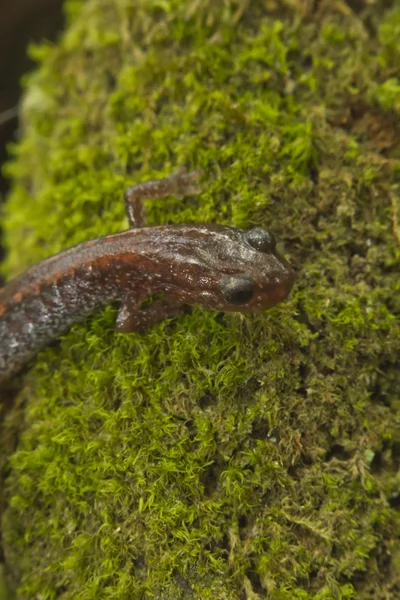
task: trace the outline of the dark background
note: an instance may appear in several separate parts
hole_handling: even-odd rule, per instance
[[[62,0],[0,0],[0,168],[7,159],[7,145],[18,137],[18,105],[21,93],[20,79],[22,75],[30,70],[34,66],[27,56],[27,48],[30,42],[37,42],[41,40],[55,40],[63,25]],[[9,186],[8,182],[0,173],[0,201],[3,202]],[[2,238],[0,228],[0,261],[3,255]]]

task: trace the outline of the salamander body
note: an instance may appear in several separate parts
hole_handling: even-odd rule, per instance
[[[37,352],[75,324],[108,304],[118,301],[120,306],[116,327],[118,331],[125,333],[143,329],[160,320],[178,315],[185,304],[195,305],[218,311],[248,312],[268,309],[286,298],[294,282],[293,268],[276,252],[275,241],[271,233],[258,227],[249,231],[231,227],[216,225],[172,225],[144,227],[143,200],[174,195],[180,196],[199,192],[194,183],[200,173],[196,171],[188,173],[181,169],[168,177],[139,184],[128,188],[125,194],[125,203],[131,228],[127,231],[94,239],[63,251],[41,262],[7,284],[0,292],[0,384],[15,374],[33,358]],[[157,300],[148,308],[141,308],[144,301],[151,295],[163,295],[163,300]]]

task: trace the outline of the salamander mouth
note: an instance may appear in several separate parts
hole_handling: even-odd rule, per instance
[[[284,273],[280,273],[280,274],[276,279],[273,286],[272,291],[270,288],[270,293],[273,297],[276,303],[283,301],[289,294],[294,284],[295,280],[295,274],[293,270],[289,265],[285,265]]]
[[[249,303],[249,310],[266,310],[281,302],[287,298],[293,286],[295,279],[295,274],[289,264],[279,264],[279,271],[274,274],[269,273],[259,275],[256,284],[256,290],[253,301]]]

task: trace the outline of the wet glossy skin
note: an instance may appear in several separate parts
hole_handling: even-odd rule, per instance
[[[197,193],[197,189],[193,184],[200,172],[187,173],[182,169],[165,179],[147,182],[128,188],[125,199],[131,230],[100,238],[78,245],[43,261],[9,283],[0,292],[0,384],[20,370],[41,349],[73,325],[108,304],[117,301],[121,303],[116,325],[119,332],[126,333],[143,329],[160,320],[180,314],[182,305],[189,304],[226,312],[245,312],[268,309],[286,298],[293,284],[294,274],[288,263],[276,253],[274,237],[267,231],[257,228],[247,232],[237,228],[214,225],[172,225],[153,227],[140,227],[144,220],[143,199]],[[141,309],[143,301],[153,294],[162,294],[164,300],[155,301],[149,308]]]

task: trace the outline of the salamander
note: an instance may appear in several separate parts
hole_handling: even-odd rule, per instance
[[[120,233],[108,235],[79,244],[42,261],[8,283],[0,292],[0,384],[18,373],[38,352],[72,326],[110,303],[121,302],[115,326],[118,332],[127,333],[144,329],[161,320],[179,315],[184,305],[195,305],[218,311],[243,313],[268,309],[286,298],[294,283],[294,273],[288,262],[277,253],[275,239],[270,231],[257,227],[247,231],[234,227],[209,224],[176,224],[145,227],[144,200],[200,193],[195,181],[200,177],[201,171],[187,172],[182,168],[162,179],[147,181],[127,188],[124,198],[130,228]],[[151,296],[160,296],[150,306],[142,307],[143,303]]]

